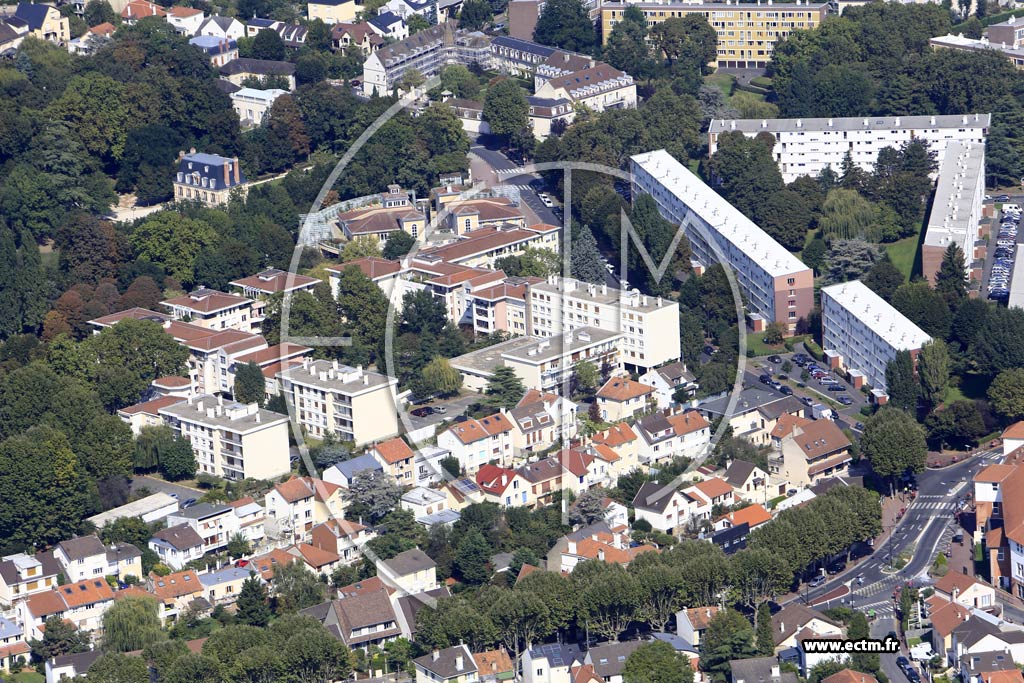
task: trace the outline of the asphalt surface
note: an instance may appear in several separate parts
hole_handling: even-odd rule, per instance
[[[516,169],[522,168],[521,164],[514,162],[498,149],[478,143],[472,145],[470,151],[484,162],[495,172],[498,183],[515,186],[519,189],[521,201],[533,211],[541,222],[553,225],[562,225],[562,219],[553,211],[542,203],[539,197],[543,184],[541,177],[537,174],[516,173]]]
[[[470,404],[480,401],[482,396],[475,394],[462,396],[446,401],[429,402],[421,405],[412,406],[406,414],[413,430],[418,430],[426,426],[435,425],[463,414]],[[423,417],[417,417],[411,414],[411,411],[424,406],[437,407],[442,406],[447,410],[444,414],[436,413]]]
[[[145,488],[149,489],[151,493],[162,492],[178,497],[179,502],[184,502],[190,498],[198,498],[202,496],[204,492],[200,490],[187,487],[174,483],[168,482],[152,477],[142,475],[131,477],[130,490],[133,492],[140,488]]]
[[[794,600],[803,600],[826,608],[843,604],[840,600],[862,612],[874,611],[877,617],[891,616],[894,612],[892,593],[899,586],[909,584],[920,586],[931,583],[926,572],[938,552],[942,552],[954,532],[954,514],[958,500],[970,493],[970,481],[978,470],[1001,459],[1001,449],[983,451],[973,457],[943,469],[925,471],[917,476],[917,497],[907,506],[905,516],[897,523],[894,533],[884,542],[877,542],[871,555],[859,564],[816,588],[803,590]],[[890,556],[894,560],[912,545],[914,549],[911,560],[903,569],[891,573],[885,570],[889,564]],[[833,591],[844,585],[849,586],[851,592],[849,596],[822,602]],[[857,581],[862,576],[863,584]]]

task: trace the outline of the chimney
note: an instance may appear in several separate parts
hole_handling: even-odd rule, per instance
[[[238,157],[234,157],[234,180],[236,184],[240,184],[240,170]]]
[[[455,667],[456,671],[460,671],[463,669],[464,661],[464,657],[460,654],[455,657]]]
[[[435,649],[432,652],[432,661],[437,661],[439,658],[439,650]]]
[[[230,186],[230,164],[224,164],[223,169],[223,178],[225,187]]]
[[[603,548],[598,549],[597,558],[600,562],[605,560],[605,553]]]
[[[774,679],[780,677],[780,668],[778,664],[773,664],[771,670],[771,675]]]

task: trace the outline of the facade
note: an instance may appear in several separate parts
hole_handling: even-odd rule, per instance
[[[431,653],[413,661],[416,672],[416,683],[475,683],[479,681],[477,664],[468,647],[464,643],[441,650],[435,650]]]
[[[234,40],[206,35],[197,35],[189,40],[189,44],[200,50],[209,58],[210,62],[215,68],[219,68],[231,61],[237,59],[239,54],[237,42]]]
[[[166,19],[179,35],[193,36],[197,35],[206,18],[205,14],[202,10],[179,6],[169,7]]]
[[[50,553],[42,553],[32,556],[21,553],[0,557],[0,604],[12,605],[38,593],[51,590],[58,585],[58,576],[61,571],[59,562]]]
[[[270,77],[281,79],[287,82],[289,91],[294,90],[296,85],[295,78],[295,65],[289,62],[248,58],[236,58],[219,67],[219,73],[221,78],[237,86],[241,87],[244,81],[250,78],[264,79]]]
[[[676,402],[674,396],[680,391],[686,396],[692,398],[699,387],[693,374],[688,371],[684,362],[678,361],[647,371],[639,377],[640,382],[652,386],[655,390],[654,395],[659,409],[668,409]]]
[[[453,457],[458,458],[462,471],[469,475],[476,473],[484,464],[493,463],[506,467],[512,463],[513,453],[513,437],[514,425],[505,413],[500,412],[477,420],[469,419],[455,424],[437,436],[437,445],[449,451]]]
[[[258,126],[262,124],[265,117],[275,100],[282,95],[288,94],[286,90],[278,89],[260,90],[244,87],[228,95],[231,99],[233,108],[238,115],[243,126]]]
[[[71,40],[69,18],[62,16],[59,10],[54,7],[40,3],[24,3],[19,3],[13,14],[15,18],[24,21],[28,27],[28,34],[38,39],[62,45]]]
[[[168,309],[175,320],[187,321],[192,325],[212,330],[223,330],[230,329],[245,332],[259,332],[264,315],[265,303],[203,287],[186,295],[166,300],[160,303]]]
[[[709,422],[698,412],[693,409],[673,415],[658,411],[638,420],[635,427],[641,437],[639,458],[642,465],[655,466],[668,462],[677,457],[684,457],[695,459],[703,455],[710,444],[711,430]]]
[[[316,278],[274,268],[269,268],[251,276],[232,281],[230,284],[240,290],[243,296],[254,299],[260,299],[267,298],[275,294],[291,293],[299,291],[312,291],[321,280]]]
[[[368,449],[367,453],[379,463],[385,472],[403,486],[412,484],[414,475],[414,463],[415,453],[401,437],[395,437],[376,444]]]
[[[354,21],[357,13],[362,10],[362,6],[358,4],[353,0],[318,0],[307,3],[307,18],[311,21],[318,19],[322,20],[327,26],[332,26],[338,23]]]
[[[189,154],[180,153],[178,169],[173,183],[175,201],[198,201],[211,206],[224,204],[229,200],[231,192],[237,188],[243,189],[247,181],[236,158],[232,159],[213,154],[196,153],[193,149]]]
[[[183,523],[189,525],[203,540],[202,550],[204,554],[208,552],[215,552],[227,547],[230,540],[240,532],[239,520],[231,506],[223,504],[200,503],[180,511],[168,517],[167,523],[170,528]]]
[[[817,420],[802,420],[801,424],[795,425],[789,433],[780,439],[780,455],[769,459],[769,463],[776,472],[792,486],[811,486],[826,478],[847,476],[852,458],[850,451],[851,442],[837,425],[832,420],[821,419]]]
[[[350,441],[359,446],[396,436],[398,432],[395,392],[398,381],[382,374],[365,370],[360,366],[355,368],[324,360],[310,361],[304,360],[302,364],[282,371],[279,375],[283,392],[295,407],[298,424],[317,439],[330,432],[343,441]]]
[[[934,196],[922,248],[922,272],[933,286],[945,252],[950,244],[956,244],[963,252],[967,269],[965,277],[975,276],[980,280],[981,272],[973,272],[972,263],[984,255],[984,246],[978,243],[984,235],[980,224],[983,214],[985,191],[985,144],[952,141],[947,144],[943,163],[940,167]]]
[[[649,403],[653,396],[654,388],[628,378],[613,376],[596,392],[596,400],[602,419],[607,422],[614,422],[633,417],[649,408]]]
[[[585,107],[596,112],[601,112],[607,109],[635,108],[637,104],[636,84],[631,76],[602,62],[591,62],[591,66],[573,73],[548,79],[535,90],[535,96],[549,101],[567,100],[575,107]]]
[[[265,507],[268,518],[268,533],[295,542],[304,542],[311,539],[313,528],[330,520],[344,520],[345,502],[342,489],[339,485],[309,477],[293,477],[287,481],[277,485],[265,496]]]
[[[655,200],[663,217],[678,225],[682,225],[691,244],[694,258],[705,268],[719,261],[719,251],[733,272],[747,303],[748,312],[757,316],[764,322],[778,322],[786,334],[794,334],[798,320],[807,317],[813,309],[813,275],[811,270],[781,245],[726,201],[663,149],[631,157],[632,187],[633,196],[648,192]]]
[[[768,65],[776,42],[785,38],[794,30],[815,28],[828,16],[828,3],[812,4],[808,2],[801,4],[780,3],[776,5],[735,2],[731,4],[671,2],[661,3],[605,3],[600,7],[601,33],[606,41],[616,23],[621,21],[627,7],[638,7],[644,14],[649,27],[660,23],[666,19],[696,14],[704,17],[718,35],[718,56],[713,66],[762,69]]]
[[[489,57],[489,41],[483,34],[476,32],[457,31],[451,22],[446,22],[419,32],[402,41],[383,47],[368,57],[363,68],[363,91],[365,96],[371,96],[376,92],[381,95],[390,94],[398,85],[405,73],[413,68],[426,77],[436,76],[445,65],[455,63],[467,65],[475,63],[486,64]]]
[[[61,541],[53,550],[53,555],[61,567],[66,580],[74,582],[96,577],[115,576],[120,578],[131,575],[142,579],[141,553],[135,546],[125,543],[118,543],[105,546],[94,534]]]
[[[405,232],[415,239],[423,236],[427,223],[426,216],[415,207],[415,196],[403,190],[399,185],[389,185],[387,192],[379,194],[379,203],[345,212],[338,216],[338,226],[346,239],[351,240],[360,237],[374,238],[382,243],[386,242],[390,234],[399,231]]]
[[[902,314],[859,280],[821,288],[823,350],[838,353],[838,365],[862,373],[867,384],[876,389],[886,390],[885,367],[901,351],[910,351],[913,357],[931,338]]]
[[[271,479],[290,472],[288,440],[288,417],[262,409],[256,404],[246,405],[210,395],[201,395],[158,411],[168,425],[191,443],[201,472],[228,479]]]
[[[405,551],[386,561],[376,561],[377,575],[385,585],[408,594],[417,594],[437,589],[436,563],[419,548]]]
[[[581,362],[589,362],[602,371],[613,372],[621,368],[621,347],[624,335],[591,327],[580,327],[574,331],[548,338],[532,339],[533,343],[527,346],[509,350],[502,354],[504,365],[512,368],[523,381],[525,387],[543,392],[559,391],[564,383],[573,381],[576,365]]]
[[[202,22],[197,32],[198,36],[208,36],[227,40],[236,41],[245,36],[245,25],[235,18],[221,16],[215,14]]]
[[[375,32],[366,21],[356,23],[337,23],[332,28],[332,47],[338,51],[343,51],[353,45],[359,47],[364,56],[367,56],[384,45],[384,39]]]
[[[182,569],[186,564],[199,559],[204,555],[204,540],[190,524],[184,522],[156,531],[148,543],[149,548],[156,553],[162,563],[176,570]]]
[[[644,295],[635,290],[626,291],[583,282],[570,278],[551,276],[546,282],[528,285],[524,297],[527,315],[527,334],[542,337],[551,337],[586,326],[623,335],[621,361],[629,367],[645,370],[680,359],[679,308],[678,303],[657,297]]]
[[[751,138],[763,133],[771,134],[777,142],[772,153],[787,184],[804,175],[816,176],[829,167],[838,172],[847,154],[856,165],[867,171],[873,170],[879,151],[886,147],[899,148],[913,140],[925,142],[940,166],[944,161],[947,144],[951,141],[984,145],[991,122],[991,114],[886,117],[856,117],[840,118],[711,120],[709,131],[709,156],[717,151],[719,135],[736,131]]]

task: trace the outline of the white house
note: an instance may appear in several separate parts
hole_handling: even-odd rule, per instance
[[[471,419],[453,425],[437,436],[437,445],[447,450],[458,459],[462,470],[469,474],[475,473],[482,465],[493,462],[506,467],[511,463],[513,455],[513,442],[512,433],[515,426],[503,411],[477,420]]]

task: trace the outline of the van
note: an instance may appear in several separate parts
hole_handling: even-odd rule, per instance
[[[1012,203],[1006,203],[1001,206],[1003,213],[1021,213],[1021,208],[1019,205]]]

